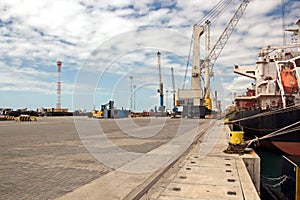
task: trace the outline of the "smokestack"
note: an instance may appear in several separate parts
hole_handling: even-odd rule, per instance
[[[62,63],[61,61],[57,61],[58,72],[57,87],[57,98],[56,109],[60,110],[61,108],[61,67]]]

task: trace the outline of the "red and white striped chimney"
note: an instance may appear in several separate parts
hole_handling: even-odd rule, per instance
[[[58,72],[57,87],[57,98],[56,109],[61,109],[61,67],[62,63],[61,61],[57,61]]]

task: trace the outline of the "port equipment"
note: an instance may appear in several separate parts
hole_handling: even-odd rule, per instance
[[[100,119],[98,118],[103,118],[103,111],[99,110],[100,111],[94,110],[92,112],[92,117],[95,118]]]
[[[163,109],[164,108],[163,95],[163,85],[162,81],[161,68],[161,54],[158,50],[157,55],[158,63],[158,67],[159,83],[159,89],[157,90],[160,95],[160,109]]]
[[[209,80],[212,74],[214,65],[218,58],[236,26],[243,14],[250,1],[251,0],[243,0],[236,11],[224,30],[211,50],[209,50],[210,38],[209,33],[211,24],[216,21],[216,20],[224,10],[228,8],[233,1],[231,0],[221,0],[210,10],[206,16],[201,19],[193,26],[194,30],[191,42],[190,51],[191,53],[191,46],[193,45],[192,73],[191,92],[184,91],[184,88],[187,76],[187,69],[189,65],[189,61],[190,53],[189,53],[185,76],[183,83],[183,89],[178,91],[178,96],[180,104],[188,105],[189,104],[193,104],[193,108],[191,105],[185,108],[190,109],[194,112],[194,108],[196,106],[200,107],[200,117],[207,113],[202,113],[203,109],[201,109],[204,105],[206,108],[204,111],[205,112],[211,108],[211,102],[209,94],[210,88]],[[206,50],[207,52],[204,60],[200,63],[200,38],[202,34],[207,31],[209,32],[206,35]],[[205,72],[206,82],[203,91],[201,83],[201,71],[205,68]],[[198,115],[198,111],[194,113]],[[188,102],[184,102],[185,99]],[[191,113],[188,110],[187,113]]]
[[[179,102],[178,104],[178,99],[176,102],[175,98],[176,100],[175,96],[177,95],[175,95],[176,91],[175,86],[174,68],[172,67],[171,66],[171,71],[172,87],[172,91],[171,91],[173,95],[173,109],[171,115],[172,118],[177,118],[175,117],[181,116],[181,111],[179,107],[178,106]]]
[[[69,112],[68,109],[69,108],[58,108],[60,109],[54,108],[45,108],[43,109],[42,109],[44,113],[44,116],[72,116],[73,114],[73,112]]]
[[[101,110],[103,113],[103,117],[106,118],[114,118],[114,101],[110,101],[106,104],[101,105]]]
[[[25,122],[33,121],[37,121],[37,118],[34,116],[24,115],[20,115],[17,119],[18,122],[27,121]]]
[[[16,119],[14,118],[16,117],[7,115],[5,116],[6,120],[12,120],[12,121]]]
[[[173,101],[173,108],[177,107],[176,106],[175,99],[175,85],[174,70],[172,66],[171,68],[171,72],[172,86]]]
[[[197,24],[193,26],[193,37],[192,41],[193,47],[192,68],[191,85],[191,89],[186,89],[178,90],[177,94],[178,98],[179,105],[183,107],[183,109],[182,114],[181,112],[182,117],[186,117],[191,118],[195,117],[199,118],[204,118],[205,116],[205,108],[203,105],[203,91],[201,83],[200,54],[200,38],[201,36],[204,32],[204,27],[197,25]],[[186,81],[185,79],[184,82]]]

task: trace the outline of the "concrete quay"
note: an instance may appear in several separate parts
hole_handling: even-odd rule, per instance
[[[184,163],[180,168],[179,171],[174,173],[160,183],[145,199],[173,200],[194,199],[242,199],[251,200],[260,199],[259,195],[260,179],[260,159],[253,150],[249,149],[247,154],[242,155],[234,154],[226,154],[222,151],[226,149],[229,139],[228,135],[229,131],[228,127],[224,125],[222,121],[218,121],[214,126],[209,129],[205,136],[188,154]]]

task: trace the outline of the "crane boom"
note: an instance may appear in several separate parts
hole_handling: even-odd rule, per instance
[[[209,71],[212,71],[215,63],[222,51],[227,42],[236,26],[238,22],[242,16],[244,12],[250,1],[251,0],[243,0],[239,7],[227,25],[225,29],[218,39],[208,55],[209,56],[206,56],[205,60],[200,68],[203,68],[205,64],[205,63],[210,62],[210,66],[211,70]],[[204,88],[204,93],[210,89],[208,88]],[[206,95],[205,93],[204,96]]]

